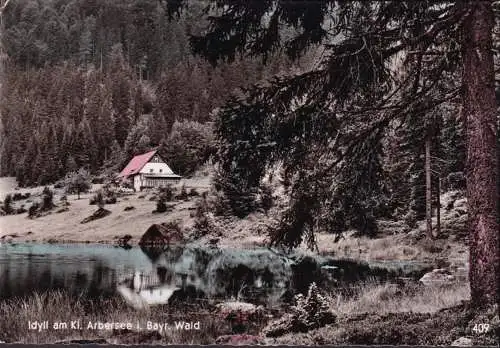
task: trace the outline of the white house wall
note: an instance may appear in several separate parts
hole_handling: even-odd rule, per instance
[[[141,169],[140,173],[145,174],[174,174],[170,167],[165,163],[161,163],[149,162]],[[151,169],[153,170],[151,173]],[[162,170],[162,172],[159,171]]]
[[[134,178],[134,188],[136,191],[140,191],[142,185],[141,180],[141,176],[139,175],[135,175]]]

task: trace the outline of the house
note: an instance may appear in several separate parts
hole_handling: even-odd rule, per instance
[[[133,184],[134,190],[139,191],[146,188],[166,187],[169,184],[177,183],[181,178],[181,176],[174,174],[170,167],[165,163],[158,153],[158,149],[134,157],[121,172],[118,176],[118,179]]]

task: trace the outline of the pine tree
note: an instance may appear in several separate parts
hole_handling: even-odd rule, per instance
[[[238,54],[256,55],[266,59],[275,48],[283,47],[292,59],[299,58],[312,44],[327,43],[329,51],[318,68],[298,75],[276,79],[265,85],[250,89],[243,98],[226,105],[218,125],[218,136],[223,145],[219,156],[223,168],[234,162],[246,186],[255,186],[267,165],[282,159],[289,171],[297,171],[308,153],[324,148],[337,152],[327,161],[317,154],[315,163],[325,174],[352,161],[360,161],[354,154],[361,148],[370,149],[376,137],[369,136],[381,132],[394,120],[409,112],[415,115],[425,115],[439,104],[458,96],[459,85],[456,81],[447,86],[437,83],[463,68],[462,82],[465,94],[462,101],[467,122],[467,148],[468,152],[467,189],[471,243],[470,275],[472,299],[475,304],[494,304],[498,298],[500,279],[499,263],[497,134],[492,45],[493,13],[491,1],[470,1],[451,3],[427,1],[349,2],[239,2],[219,1],[211,7],[221,12],[211,18],[208,32],[190,39],[193,49],[215,65],[223,61],[233,61]],[[297,246],[305,229],[294,235],[287,233],[281,238],[291,246]],[[373,197],[376,191],[375,182],[366,180],[360,188]],[[259,157],[257,144],[276,142],[265,156]],[[310,196],[306,195],[297,203],[306,209],[305,216],[311,216]],[[290,37],[282,38],[280,28],[288,25],[299,33]],[[407,56],[415,54],[423,59],[406,59],[395,69],[397,54]],[[334,14],[335,22],[328,30],[323,25],[329,14]],[[181,2],[170,3],[170,13],[180,10]],[[393,77],[402,71],[407,72],[401,84]],[[367,160],[360,169],[364,172],[373,165]],[[325,128],[327,118],[333,126]],[[249,129],[247,135],[237,128]],[[271,128],[269,132],[260,131],[265,127]],[[321,188],[316,194],[326,192]]]

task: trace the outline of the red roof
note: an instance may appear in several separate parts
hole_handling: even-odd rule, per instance
[[[132,159],[127,165],[121,172],[118,176],[119,177],[127,178],[128,177],[135,174],[138,174],[145,164],[147,164],[157,151],[157,149],[152,151],[151,151],[144,154],[138,155],[132,158]]]

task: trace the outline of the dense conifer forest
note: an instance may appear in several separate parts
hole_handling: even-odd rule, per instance
[[[16,176],[20,186],[41,185],[55,182],[69,172],[84,166],[96,174],[106,168],[116,171],[133,155],[163,144],[166,158],[181,175],[190,174],[213,150],[213,138],[211,128],[213,113],[236,88],[250,84],[280,71],[286,66],[283,59],[275,58],[270,66],[265,67],[258,59],[243,59],[215,68],[190,52],[188,35],[202,31],[204,25],[203,2],[192,2],[186,14],[174,21],[170,21],[166,2],[137,0],[75,1],[21,1],[12,1],[4,17],[3,46],[8,57],[5,63],[2,108],[1,174]]]

